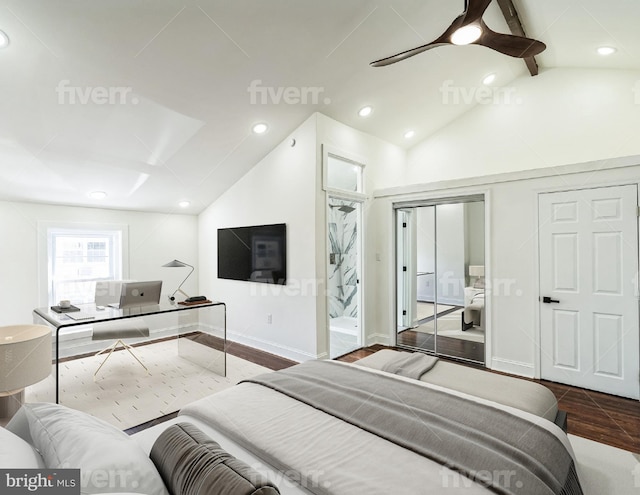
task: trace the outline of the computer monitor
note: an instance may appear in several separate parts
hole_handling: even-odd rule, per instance
[[[123,282],[120,297],[119,308],[122,309],[138,306],[146,306],[159,304],[162,286],[162,281],[146,281],[142,282]]]
[[[122,287],[123,281],[119,280],[110,280],[106,281],[97,281],[96,283],[94,301],[97,307],[98,306],[119,305],[122,291]]]

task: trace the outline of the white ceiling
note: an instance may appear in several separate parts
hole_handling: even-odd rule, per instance
[[[151,0],[0,0],[0,29],[8,34],[12,44],[0,52],[0,199],[170,212],[178,211],[177,203],[184,198],[192,203],[183,213],[198,213],[236,181],[316,110],[358,129],[404,147],[415,144],[470,110],[473,103],[443,104],[442,86],[447,80],[460,87],[477,87],[484,76],[496,71],[500,86],[527,74],[524,63],[479,46],[437,48],[387,68],[370,68],[369,62],[435,39],[464,8],[463,0],[205,0],[199,1]],[[528,35],[547,43],[548,49],[536,58],[542,70],[554,67],[640,69],[640,0],[515,0]],[[270,88],[317,88],[318,104],[252,100],[249,89],[253,81]],[[495,1],[485,15],[485,22],[496,31],[509,32]],[[615,45],[620,51],[606,59],[595,54],[596,47],[606,44]],[[250,129],[255,122],[267,122],[270,128],[264,136],[253,135]],[[357,116],[358,109],[367,104],[373,105],[375,111],[367,120]],[[104,100],[86,102],[87,90],[105,91]],[[109,197],[99,202],[88,197],[89,191],[106,191]],[[417,130],[411,142],[402,138],[407,129]]]

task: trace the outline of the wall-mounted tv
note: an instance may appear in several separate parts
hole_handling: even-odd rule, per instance
[[[218,229],[218,278],[285,285],[287,276],[286,269],[286,224],[266,225]]]

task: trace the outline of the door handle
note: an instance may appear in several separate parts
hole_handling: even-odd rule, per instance
[[[560,301],[547,296],[545,296],[542,298],[542,302],[545,303],[549,304],[550,303],[560,303]]]

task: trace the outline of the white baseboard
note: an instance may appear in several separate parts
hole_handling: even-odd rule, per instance
[[[388,334],[374,333],[366,336],[366,345],[368,346],[376,344],[385,345],[389,346],[393,344],[389,341],[391,340]]]
[[[227,341],[236,342],[245,345],[298,362],[302,362],[314,359],[322,359],[327,357],[325,352],[323,355],[316,355],[297,349],[261,339],[234,332],[227,330]]]
[[[534,378],[534,364],[498,358],[493,357],[491,364],[491,369],[493,370],[530,378]]]

